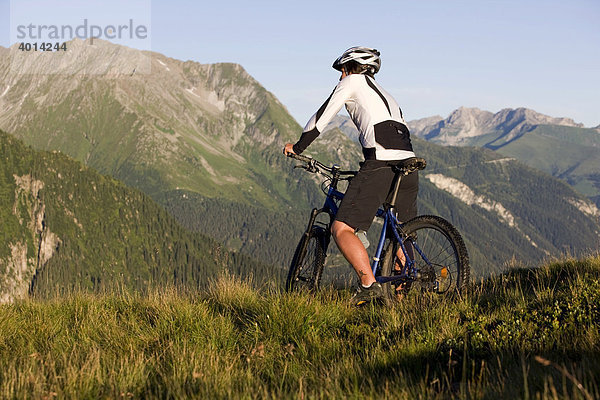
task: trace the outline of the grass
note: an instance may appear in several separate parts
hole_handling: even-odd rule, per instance
[[[219,277],[208,292],[200,294],[169,289],[147,295],[129,294],[77,294],[51,300],[28,300],[0,307],[0,398],[320,398],[576,398],[587,399],[600,397],[600,256],[585,259],[557,261],[535,269],[516,269],[474,285],[468,296],[451,298],[412,293],[401,303],[390,308],[374,307],[355,309],[348,305],[349,293],[326,290],[318,294],[283,294],[271,289],[257,290],[247,283],[228,276]]]

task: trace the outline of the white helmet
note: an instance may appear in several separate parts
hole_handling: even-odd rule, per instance
[[[344,64],[350,61],[354,61],[362,65],[367,66],[363,72],[367,72],[374,74],[378,72],[381,65],[380,52],[375,49],[364,47],[352,47],[347,50],[339,57],[335,61],[332,66],[335,70],[341,71]]]

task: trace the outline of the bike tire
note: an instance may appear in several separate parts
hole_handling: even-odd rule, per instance
[[[324,228],[318,227],[313,227],[308,235],[304,234],[296,248],[288,274],[286,281],[286,292],[302,290],[315,291],[319,289],[320,282],[323,271],[325,261],[328,235]]]
[[[469,282],[470,270],[468,253],[461,235],[451,223],[440,217],[429,215],[425,215],[412,218],[401,229],[410,240],[405,240],[405,246],[411,246],[410,239],[414,241],[429,261],[428,264],[418,251],[411,249],[413,259],[421,277],[412,283],[418,283],[423,289],[430,289],[439,294],[454,292],[460,292],[466,289]],[[397,256],[396,252],[399,245],[394,238],[386,245],[382,265],[382,275],[389,276],[393,274]],[[388,298],[395,298],[397,289],[400,284],[386,283],[383,288]],[[406,285],[410,289],[411,282]]]

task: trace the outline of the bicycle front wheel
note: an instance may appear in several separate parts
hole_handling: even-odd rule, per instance
[[[467,286],[469,281],[470,269],[467,249],[459,232],[447,221],[439,216],[424,215],[411,219],[401,229],[407,235],[404,244],[406,249],[415,264],[418,275],[415,281],[421,288],[438,293],[446,293],[452,291],[463,291]],[[394,240],[388,245],[382,267],[382,275],[393,275],[403,264],[403,260],[398,260],[398,243]],[[389,285],[386,291],[390,295],[402,288],[408,287],[412,282],[407,282],[407,284]]]
[[[323,271],[327,246],[328,238],[327,232],[322,227],[313,227],[309,234],[303,236],[298,245],[294,254],[286,282],[286,290],[289,292],[297,290],[307,290],[314,291],[318,290]]]

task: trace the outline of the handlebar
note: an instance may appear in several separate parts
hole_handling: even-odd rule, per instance
[[[288,153],[288,157],[290,157],[301,161],[306,164],[304,165],[295,166],[306,169],[308,172],[319,173],[321,169],[338,176],[355,176],[358,171],[343,171],[339,169],[339,166],[335,165],[330,167],[308,156],[299,155],[292,153]],[[392,166],[393,171],[397,174],[406,176],[408,174],[416,171],[425,169],[427,164],[425,159],[417,157],[412,157],[407,159],[399,161],[397,164]]]
[[[298,165],[294,168],[302,168],[312,173],[321,173],[321,169],[333,175],[353,177],[357,174],[357,171],[346,171],[340,170],[339,166],[335,165],[331,166],[328,166],[313,158],[309,156],[305,156],[292,153],[288,153],[288,157],[298,160],[304,163],[304,165]]]

